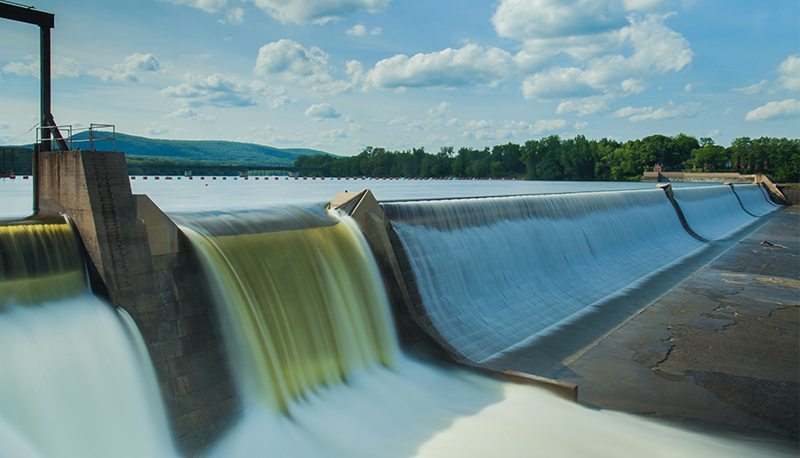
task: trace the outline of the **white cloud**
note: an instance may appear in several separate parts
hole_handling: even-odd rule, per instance
[[[382,34],[382,29],[379,27],[375,27],[370,31],[370,35],[378,35]]]
[[[365,26],[361,24],[358,24],[353,27],[345,32],[346,34],[354,36],[363,36],[367,34],[367,31]]]
[[[792,118],[800,116],[800,101],[793,99],[788,99],[780,102],[776,101],[770,102],[763,106],[755,109],[747,113],[745,120],[749,121],[781,119]]]
[[[364,77],[365,87],[377,89],[433,88],[453,88],[476,84],[493,85],[509,75],[513,65],[513,58],[509,53],[498,48],[484,48],[474,44],[468,44],[459,49],[448,49],[427,54],[416,54],[410,58],[401,54],[378,62],[373,69],[369,70]]]
[[[274,18],[283,23],[307,23],[324,24],[330,21],[337,21],[358,12],[363,11],[374,13],[381,12],[385,10],[390,0],[266,0],[250,0],[258,7]]]
[[[328,131],[320,133],[318,138],[325,139],[334,140],[342,138],[348,138],[348,133],[341,129],[333,129]]]
[[[33,56],[29,56],[25,59],[32,59],[27,62],[29,63],[17,62],[11,62],[2,67],[3,72],[9,74],[15,74],[21,76],[32,76],[38,78],[39,76],[39,65],[38,61],[32,60]]]
[[[624,13],[616,1],[577,0],[566,2],[555,0],[502,0],[491,20],[499,36],[520,40],[556,38],[579,35],[592,35],[620,28],[627,24]]]
[[[620,83],[620,87],[624,95],[638,94],[646,90],[649,86],[645,81],[638,79],[631,78],[623,81]]]
[[[662,9],[667,6],[667,0],[623,0],[624,7],[626,11],[633,12],[650,12]]]
[[[274,76],[283,80],[297,82],[301,84],[314,84],[319,85],[332,82],[332,79],[328,72],[327,64],[329,56],[319,48],[315,47],[307,49],[293,40],[283,39],[276,42],[270,43],[261,47],[256,61],[255,74],[266,77]]]
[[[145,134],[149,136],[157,136],[162,135],[167,133],[171,130],[169,126],[154,123],[146,126],[145,130]]]
[[[59,55],[52,55],[51,74],[53,80],[60,77],[77,78],[84,70],[77,60]],[[31,76],[38,79],[40,76],[39,61],[37,57],[30,55],[25,58],[25,62],[11,62],[2,67],[3,72],[8,73],[12,73],[21,76]]]
[[[204,122],[215,122],[218,120],[213,116],[203,115],[192,109],[188,108],[182,108],[178,110],[165,116],[166,118],[175,119],[184,119],[197,121]]]
[[[565,101],[560,103],[556,111],[556,114],[576,113],[579,116],[584,116],[607,111],[610,109],[610,104],[611,100],[607,97],[599,96],[601,97],[589,97],[581,99],[574,99]]]
[[[533,125],[531,129],[534,134],[539,134],[543,133],[556,131],[564,128],[567,124],[566,120],[560,119],[554,119],[550,120],[539,120]]]
[[[100,69],[91,70],[87,73],[98,77],[105,81],[126,81],[135,82],[139,81],[143,75],[150,73],[163,72],[165,71],[156,57],[149,53],[145,54],[135,53],[124,58],[122,64],[117,64],[113,66],[112,70]]]
[[[581,130],[585,129],[588,125],[588,122],[584,121],[582,122],[578,122],[573,126],[575,130]]]
[[[189,73],[184,76],[184,82],[177,86],[169,86],[161,91],[162,95],[178,99],[182,104],[195,107],[206,105],[221,107],[243,107],[257,104],[253,98],[255,95],[267,92],[267,88],[261,83],[257,82],[247,83],[235,77],[217,74],[206,77]]]
[[[451,107],[450,103],[443,101],[438,105],[428,110],[428,117],[434,118],[443,117],[445,113],[449,112]]]
[[[280,96],[273,99],[269,102],[268,106],[273,109],[278,109],[283,108],[287,106],[292,103],[296,102],[297,100],[284,95],[285,96]]]
[[[305,112],[305,115],[314,118],[315,121],[320,121],[328,119],[336,119],[341,117],[342,113],[337,110],[327,103],[323,103],[310,106]]]
[[[218,21],[221,23],[236,24],[242,24],[244,21],[244,10],[240,7],[236,7],[238,8],[233,8],[228,10],[226,14],[226,19]]]
[[[612,114],[612,117],[620,118],[627,117],[629,121],[635,122],[659,120],[673,118],[690,118],[695,116],[701,109],[701,105],[696,102],[689,102],[677,106],[671,103],[667,107],[663,107],[656,109],[652,107],[644,107],[636,108],[629,106],[621,109]]]
[[[769,88],[769,81],[765,79],[757,83],[747,87],[741,88],[732,88],[731,91],[749,95],[762,93],[767,91]]]
[[[646,89],[646,84],[641,78],[680,71],[690,65],[694,54],[689,47],[688,41],[679,34],[664,26],[661,22],[667,17],[650,15],[642,21],[631,16],[630,25],[618,31],[625,45],[633,48],[632,55],[609,54],[591,59],[586,63],[585,68],[575,67],[555,67],[526,78],[522,86],[523,95],[527,99],[549,100],[571,97],[583,97],[594,94],[609,93],[619,87],[623,91],[621,95]]]
[[[10,125],[6,123],[0,123],[0,130],[9,129],[10,129]]]
[[[800,91],[800,53],[789,57],[779,65],[778,71],[782,75],[778,78],[786,89],[794,91]]]
[[[178,5],[184,6],[188,6],[202,10],[206,12],[213,13],[218,11],[223,8],[227,4],[227,0],[159,0],[159,1],[171,3]]]

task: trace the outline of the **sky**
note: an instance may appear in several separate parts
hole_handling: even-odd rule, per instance
[[[510,142],[519,143],[552,135],[625,141],[655,134],[705,136],[726,147],[737,137],[800,137],[800,2],[793,0],[748,1],[742,0],[443,0],[432,1],[372,0],[27,0],[40,11],[56,14],[52,34],[53,116],[58,124],[80,129],[92,123],[114,124],[119,132],[161,139],[225,140],[255,143],[282,148],[313,148],[340,155],[355,155],[369,145],[398,151],[422,147],[432,153],[444,146],[481,148]],[[0,18],[0,145],[32,143],[39,112],[38,27]]]

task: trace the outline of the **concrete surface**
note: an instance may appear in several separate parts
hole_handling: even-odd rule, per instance
[[[800,256],[800,206],[791,206],[671,290],[612,332],[563,361],[565,367],[551,377],[578,384],[580,388],[580,402],[592,407],[622,411],[679,423],[693,429],[744,439],[775,442],[782,447],[797,447],[800,418]]]

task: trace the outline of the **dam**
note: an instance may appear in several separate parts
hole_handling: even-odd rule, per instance
[[[797,375],[763,370],[762,385],[779,386],[789,411],[776,420],[747,408],[725,410],[736,433],[759,431],[755,438],[701,433],[695,422],[684,427],[618,412],[646,413],[646,402],[612,388],[645,389],[636,373],[618,359],[614,340],[628,338],[641,346],[637,358],[651,357],[664,392],[636,395],[679,405],[683,391],[667,388],[669,379],[684,387],[678,356],[692,341],[678,330],[650,344],[630,330],[665,320],[668,301],[681,302],[680,313],[690,313],[690,299],[675,296],[679,283],[710,300],[708,269],[725,263],[736,292],[768,285],[771,326],[784,323],[787,361],[797,360],[797,212],[758,183],[544,194],[456,198],[385,200],[367,190],[330,195],[325,205],[263,205],[256,208],[230,208],[240,194],[222,194],[220,205],[161,208],[161,200],[132,192],[122,152],[64,151],[41,153],[37,214],[0,225],[0,453],[24,457],[177,456],[529,456],[535,452],[552,456],[740,456],[795,456],[797,433],[790,425],[797,396]],[[784,260],[749,276],[733,267],[749,250]],[[700,312],[692,332],[726,324],[710,312]],[[713,376],[735,375],[733,368],[695,375],[714,391]],[[701,416],[673,410],[674,416],[712,423],[709,403]],[[672,348],[660,365],[660,344]],[[727,298],[728,309],[744,314]]]

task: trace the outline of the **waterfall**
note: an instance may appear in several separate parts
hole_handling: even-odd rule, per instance
[[[47,224],[33,221],[7,225],[0,225],[0,311],[9,303],[31,304],[80,294],[85,291],[85,269],[77,240],[70,226],[62,220],[57,224]]]
[[[683,212],[690,227],[699,235],[709,240],[725,239],[733,235],[735,231],[754,222],[756,218],[745,211],[731,187],[727,185],[711,186],[684,188],[677,188],[673,190],[675,198]]]
[[[685,233],[664,192],[658,190],[436,201],[381,204],[408,253],[427,314],[435,329],[461,357],[477,362],[485,361],[516,346],[526,344],[598,311],[604,301],[701,247],[701,243]]]
[[[758,216],[763,216],[776,210],[777,205],[773,204],[768,198],[764,189],[760,184],[734,184],[733,187],[743,206],[749,213]]]
[[[0,456],[48,458],[175,457],[160,395],[146,350],[133,344],[131,337],[141,339],[132,323],[126,328],[125,321],[109,306],[87,292],[85,269],[76,236],[68,225],[35,223],[0,226],[0,378]]]
[[[256,399],[276,412],[286,412],[290,403],[306,397],[321,386],[329,386],[347,381],[354,373],[378,365],[392,367],[396,365],[397,352],[386,296],[371,252],[351,220],[339,221],[332,217],[290,208],[276,214],[256,211],[177,217],[186,227],[185,231],[203,255],[204,261],[219,287],[229,342],[233,345],[240,368],[240,384],[251,399]]]

